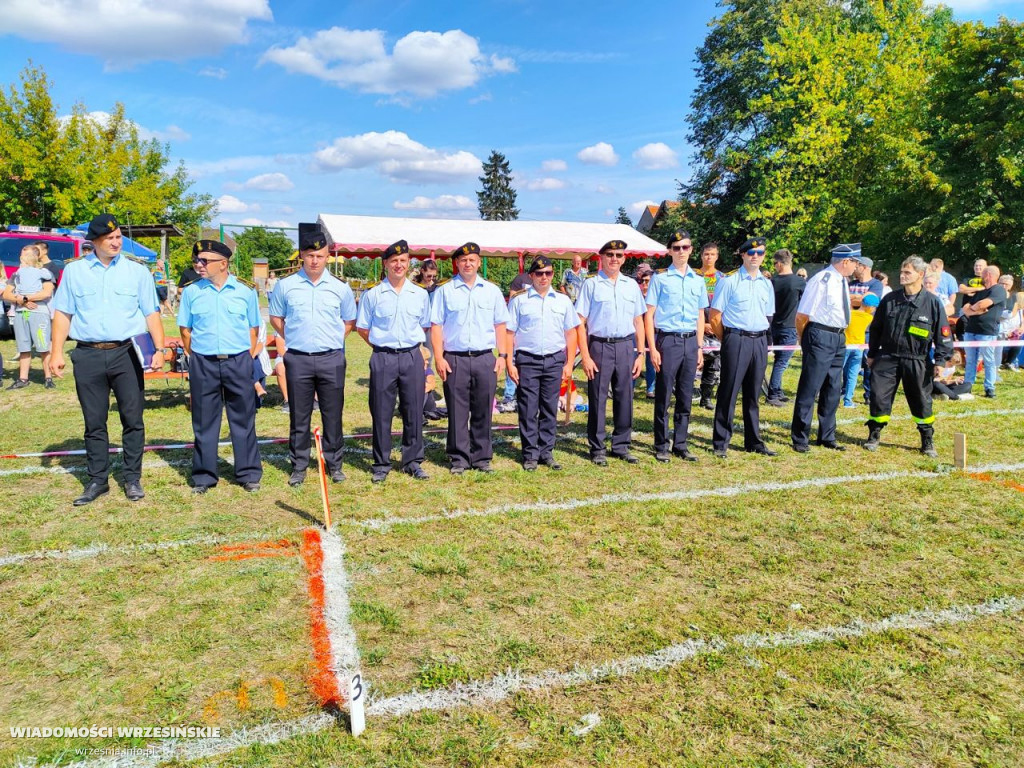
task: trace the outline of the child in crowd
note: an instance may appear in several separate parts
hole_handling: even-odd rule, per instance
[[[860,307],[851,311],[850,322],[846,330],[846,339],[847,347],[844,360],[843,373],[843,408],[855,408],[854,397],[858,376],[860,372],[864,355],[864,349],[852,348],[851,345],[862,345],[866,343],[866,333],[880,300],[878,296],[872,293],[868,293],[863,296]]]
[[[964,377],[956,375],[958,367],[963,367],[965,360],[963,349],[956,349],[951,359],[943,366],[936,366],[934,370],[933,387],[933,398],[937,400],[960,400],[973,399],[973,394],[957,394],[955,388],[963,383]]]
[[[7,389],[20,389],[29,386],[29,373],[33,349],[41,355],[46,389],[55,389],[49,366],[51,335],[50,301],[55,289],[53,273],[43,267],[39,248],[32,244],[21,249],[19,269],[15,272],[3,293],[3,299],[14,307],[13,325],[19,359],[19,377]]]

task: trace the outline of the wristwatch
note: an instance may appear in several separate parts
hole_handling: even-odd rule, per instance
[[[508,354],[506,353],[499,353],[498,356],[499,358],[503,358],[503,359],[508,357]]]

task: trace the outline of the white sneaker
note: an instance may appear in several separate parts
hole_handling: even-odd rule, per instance
[[[974,395],[970,393],[964,393],[958,395],[958,399],[962,401],[975,399]]]

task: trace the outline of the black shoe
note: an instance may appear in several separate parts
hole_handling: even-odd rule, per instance
[[[536,471],[538,467],[538,462],[530,460],[532,461],[524,461],[522,466],[525,471],[532,472]]]
[[[780,400],[781,402],[786,403],[790,402],[790,398],[784,394],[779,394],[776,399]]]
[[[777,456],[777,452],[768,448],[768,447],[764,445],[760,445],[754,448],[750,448],[746,449],[746,452],[758,454],[771,457],[773,456]]]
[[[799,444],[793,443],[792,448],[795,452],[802,453],[810,453],[810,446],[806,444]]]
[[[984,397],[990,399],[994,399],[996,398],[996,394],[994,390],[985,390],[984,395]]]
[[[656,461],[663,463],[667,463],[671,461],[671,456],[668,452],[662,451],[658,451],[655,455]]]
[[[145,495],[140,481],[136,480],[132,481],[127,481],[124,488],[126,497],[133,502],[143,499]]]
[[[727,449],[723,448],[717,448],[713,450],[714,456],[721,459],[725,459],[727,456]]]
[[[389,473],[387,470],[374,470],[372,474],[371,481],[372,483],[377,484],[385,482]]]
[[[417,480],[429,480],[429,475],[417,464],[407,466],[403,470],[403,472]]]
[[[200,495],[205,494],[214,486],[204,485],[193,486],[192,491],[191,491],[193,495]]]
[[[28,379],[17,379],[6,389],[11,390],[15,390],[23,388],[28,387],[30,383]]]
[[[56,389],[56,385],[52,378],[46,378],[45,380],[44,387],[47,389]]]
[[[591,457],[592,463],[597,466],[602,467],[607,467],[607,458],[603,455],[595,455]]]
[[[702,397],[699,404],[702,409],[709,410],[714,410],[714,405],[709,397]]]
[[[846,451],[846,446],[839,444],[835,441],[818,441],[817,445],[827,449],[841,452]]]
[[[555,461],[554,458],[549,456],[540,459],[540,464],[544,465],[553,471],[562,471],[562,465]]]
[[[611,454],[615,458],[621,460],[629,464],[638,464],[639,460],[635,456],[628,452],[623,454]]]
[[[333,483],[340,483],[345,481],[346,477],[344,473],[340,467],[339,468],[330,472],[330,478]]]
[[[109,493],[109,484],[106,482],[94,482],[89,483],[80,496],[73,500],[73,506],[82,506],[91,503],[101,496]]]
[[[771,398],[766,400],[766,405],[773,407],[785,407],[785,402],[778,398]]]
[[[466,471],[466,467],[459,465],[450,467],[450,473],[457,476],[462,475]]]
[[[684,447],[684,448],[677,449],[673,450],[673,454],[679,458],[687,461],[694,462],[698,461],[698,457]]]
[[[291,474],[288,480],[288,485],[292,487],[297,487],[303,484],[306,478],[306,470],[294,470]]]
[[[489,474],[494,472],[490,461],[488,461],[474,467],[472,468],[482,473]]]
[[[259,491],[261,487],[260,482],[247,482],[242,484],[242,488],[248,493],[255,493]]]

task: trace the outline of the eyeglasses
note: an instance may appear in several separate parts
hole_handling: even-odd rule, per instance
[[[641,283],[650,283],[651,279],[650,277],[644,277],[639,279],[640,284]]]
[[[193,263],[196,264],[206,266],[211,263],[214,263],[227,261],[227,259],[221,258],[213,259],[209,258],[193,257]]]
[[[757,255],[762,256],[766,253],[765,249],[751,249],[746,252],[747,255],[753,256]]]
[[[692,245],[683,245],[679,246],[671,246],[668,250],[675,252],[680,252],[691,251],[693,247]]]
[[[625,259],[625,252],[620,252],[608,251],[603,255],[607,258]]]
[[[532,273],[534,277],[553,277],[555,271],[551,270],[539,270]]]

